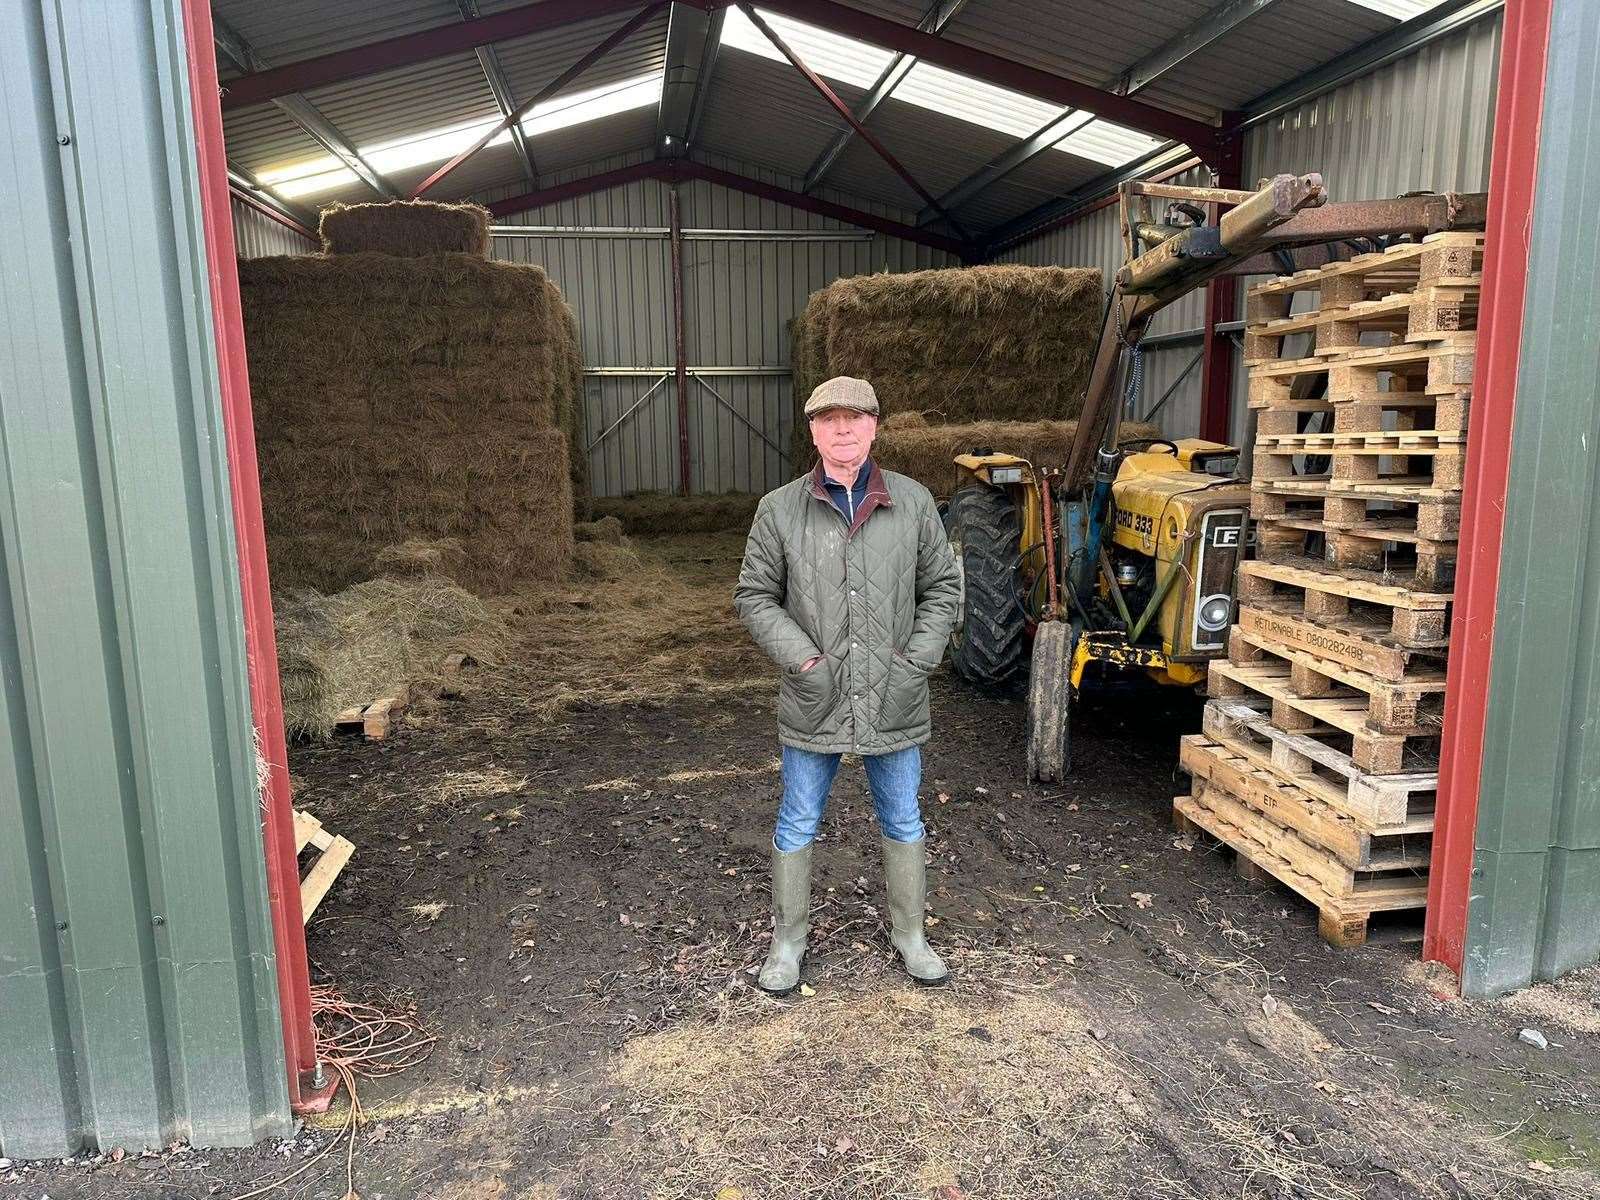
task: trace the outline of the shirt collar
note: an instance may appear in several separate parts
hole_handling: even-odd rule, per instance
[[[874,464],[870,456],[861,466],[852,486],[852,490],[857,490],[865,487],[872,474]],[[838,482],[828,475],[823,465],[819,462],[817,469],[818,474],[825,487],[843,489],[844,485]]]

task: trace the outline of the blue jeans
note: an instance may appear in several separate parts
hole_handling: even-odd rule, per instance
[[[778,813],[774,838],[776,849],[786,853],[803,848],[815,838],[842,755],[800,750],[786,745],[782,747],[783,794]],[[925,835],[918,799],[921,774],[920,746],[913,746],[896,752],[863,758],[879,824],[885,838],[899,842],[916,842]]]

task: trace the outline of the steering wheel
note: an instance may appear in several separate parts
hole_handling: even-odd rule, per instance
[[[1138,439],[1130,439],[1126,444],[1136,446],[1143,446],[1147,449],[1153,449],[1159,446],[1167,447],[1174,458],[1179,454],[1179,448],[1174,441],[1163,438],[1142,438]]]

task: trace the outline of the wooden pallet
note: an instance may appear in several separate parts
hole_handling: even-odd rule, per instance
[[[1283,674],[1297,699],[1316,699],[1345,695],[1366,701],[1366,728],[1385,733],[1437,735],[1441,727],[1446,674],[1442,662],[1427,669],[1416,668],[1401,681],[1385,680],[1325,656],[1307,651],[1240,624],[1233,627],[1228,650],[1230,664],[1255,668],[1270,668]]]
[[[1254,520],[1288,520],[1313,523],[1319,530],[1334,532],[1367,529],[1382,531],[1384,541],[1455,542],[1460,528],[1460,489],[1436,488],[1428,478],[1396,477],[1373,481],[1338,479],[1325,475],[1298,475],[1280,478],[1258,477],[1251,480],[1251,515]]]
[[[1306,789],[1285,781],[1271,770],[1259,768],[1248,758],[1204,735],[1185,735],[1180,742],[1180,767],[1196,779],[1209,783],[1318,848],[1329,852],[1352,871],[1426,870],[1429,864],[1433,824],[1432,815],[1412,821],[1403,827],[1374,831]]]
[[[1247,321],[1257,322],[1287,317],[1287,307],[1294,294],[1313,291],[1318,295],[1318,309],[1330,310],[1379,296],[1450,282],[1471,280],[1480,277],[1484,239],[1483,234],[1447,232],[1430,235],[1419,242],[1399,244],[1379,252],[1360,255],[1272,279],[1251,287],[1247,295]]]
[[[1344,625],[1330,625],[1305,616],[1288,602],[1241,605],[1237,624],[1246,635],[1318,659],[1326,660],[1381,681],[1398,684],[1440,677],[1445,665],[1446,648],[1414,648],[1391,643],[1383,634]]]
[[[301,810],[294,810],[294,817],[297,855],[309,846],[318,852],[301,880],[301,904],[303,925],[308,922],[353,854],[354,845],[342,836],[329,834],[318,819]]]
[[[1276,434],[1259,432],[1254,446],[1253,473],[1255,479],[1298,479],[1319,477],[1305,474],[1301,460],[1309,456],[1330,459],[1328,478],[1335,482],[1378,483],[1393,481],[1411,484],[1423,483],[1446,493],[1458,493],[1462,487],[1466,444],[1466,433],[1398,429],[1373,432],[1307,432]]]
[[[1230,847],[1239,857],[1309,900],[1319,911],[1319,932],[1328,943],[1345,949],[1365,943],[1369,920],[1374,913],[1425,907],[1427,896],[1427,874],[1413,869],[1359,871],[1216,786],[1196,778],[1192,795],[1174,800],[1174,822],[1187,832],[1201,831]]]
[[[1240,602],[1257,605],[1290,603],[1303,616],[1366,636],[1379,631],[1387,642],[1404,647],[1438,649],[1447,646],[1449,613],[1453,602],[1451,592],[1413,588],[1377,572],[1328,570],[1320,561],[1304,557],[1241,561],[1237,572]]]
[[[1306,654],[1235,626],[1229,645],[1229,660],[1213,660],[1209,667],[1208,695],[1219,700],[1259,697],[1270,704],[1271,720],[1278,728],[1320,736],[1323,729],[1339,730],[1351,740],[1350,756],[1359,769],[1380,775],[1435,767],[1442,722],[1444,671],[1398,683],[1384,681],[1326,659]]]
[[[409,705],[411,700],[409,688],[403,688],[395,695],[375,700],[367,704],[353,706],[345,709],[336,717],[335,730],[341,733],[360,733],[369,741],[385,740]]]
[[[1299,561],[1318,554],[1327,567],[1339,572],[1379,577],[1416,591],[1448,591],[1454,587],[1457,546],[1455,539],[1437,540],[1419,535],[1416,516],[1402,511],[1372,514],[1364,521],[1331,527],[1322,521],[1319,508],[1290,503],[1281,508],[1264,502],[1252,508],[1257,556],[1265,561]]]
[[[1355,819],[1363,827],[1376,832],[1419,829],[1432,822],[1436,802],[1438,774],[1436,770],[1376,776],[1357,767],[1352,757],[1312,732],[1282,730],[1272,724],[1269,711],[1242,701],[1209,700],[1202,713],[1205,736],[1261,769],[1267,770]]]
[[[1440,342],[1359,349],[1333,356],[1273,360],[1250,367],[1248,401],[1251,407],[1298,411],[1319,411],[1324,405],[1355,404],[1421,407],[1439,407],[1441,399],[1462,399],[1470,396],[1475,364],[1475,334],[1455,334]],[[1296,395],[1295,382],[1326,375],[1325,389],[1321,396]],[[1435,426],[1443,430],[1449,426],[1441,422]]]
[[[1248,560],[1239,564],[1238,585],[1242,629],[1316,656],[1327,658],[1385,680],[1400,681],[1414,676],[1417,668],[1437,669],[1448,648],[1449,593],[1418,591],[1373,581],[1366,577],[1316,569],[1320,565],[1304,558],[1291,558],[1286,561]]]
[[[1305,434],[1312,436],[1372,434],[1379,435],[1415,434],[1442,437],[1466,434],[1471,402],[1469,395],[1439,394],[1399,389],[1378,392],[1361,400],[1333,400],[1320,393],[1326,382],[1312,377],[1291,381],[1296,394],[1280,399],[1268,398],[1251,403],[1256,413],[1257,439]],[[1308,453],[1328,452],[1308,449]]]
[[[1364,339],[1376,334],[1386,339],[1388,347],[1402,344],[1425,345],[1438,341],[1466,342],[1460,335],[1475,333],[1481,280],[1474,278],[1429,285],[1410,292],[1392,294],[1331,309],[1320,309],[1247,325],[1244,341],[1244,360],[1247,366],[1263,365],[1285,357],[1285,339],[1299,334],[1311,337],[1311,356],[1339,355],[1374,345]]]

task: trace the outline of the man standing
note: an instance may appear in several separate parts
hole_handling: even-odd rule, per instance
[[[948,969],[924,938],[926,844],[918,799],[921,771],[920,745],[930,737],[928,674],[938,665],[957,616],[960,586],[958,570],[930,492],[911,478],[881,471],[869,458],[880,412],[874,390],[865,380],[837,376],[816,387],[803,409],[821,460],[812,472],[764,496],[756,512],[735,594],[736,609],[757,642],[782,670],[778,710],[783,790],[772,847],[774,940],[757,982],[766,991],[782,995],[796,987],[809,929],[811,848],[842,753],[853,752],[863,757],[882,836],[893,944],[913,979],[928,986],[944,983]]]

